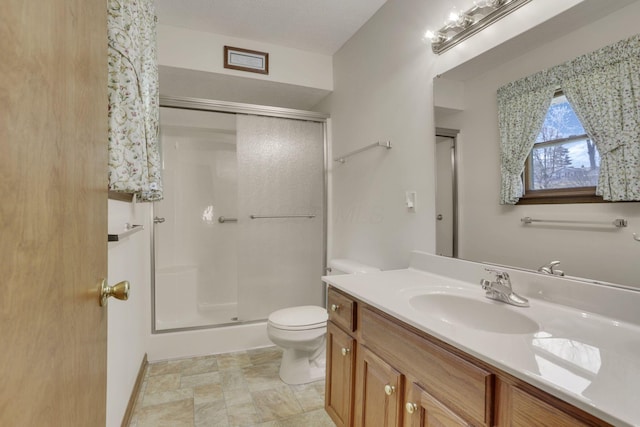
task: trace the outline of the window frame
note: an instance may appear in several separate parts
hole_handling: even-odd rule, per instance
[[[536,146],[541,147],[541,146],[557,144],[583,138],[589,135],[585,134],[584,135],[574,136],[541,142],[542,143],[535,143],[527,157],[523,174],[524,188],[524,193],[517,203],[517,205],[538,204],[562,204],[585,203],[609,203],[601,197],[596,194],[596,186],[535,190],[531,189],[531,171],[532,153]],[[561,89],[555,92],[553,96],[555,98],[565,94]]]

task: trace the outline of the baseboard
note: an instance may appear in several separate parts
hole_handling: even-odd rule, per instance
[[[121,427],[128,427],[131,421],[134,409],[136,405],[141,386],[143,382],[146,369],[148,365],[147,354],[145,353],[138,373],[137,378],[132,391],[122,422]]]

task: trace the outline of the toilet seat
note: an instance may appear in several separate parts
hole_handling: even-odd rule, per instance
[[[306,330],[326,327],[328,316],[326,309],[318,306],[297,306],[278,310],[270,314],[268,318],[269,325],[278,329],[295,331],[296,330]]]

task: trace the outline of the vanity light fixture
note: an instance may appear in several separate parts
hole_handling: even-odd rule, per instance
[[[434,53],[438,54],[442,53],[475,34],[532,0],[476,0],[471,8],[463,12],[459,12],[455,10],[451,12],[444,26],[436,32],[429,30],[425,33],[425,39],[430,42]]]

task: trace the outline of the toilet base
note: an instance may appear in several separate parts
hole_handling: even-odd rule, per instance
[[[279,374],[283,382],[291,385],[304,384],[324,379],[325,377],[325,366],[326,364],[325,347],[324,343],[314,354],[310,354],[309,352],[290,348],[284,349]]]

